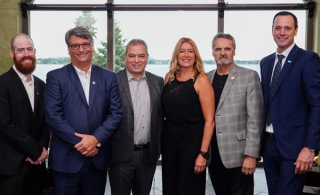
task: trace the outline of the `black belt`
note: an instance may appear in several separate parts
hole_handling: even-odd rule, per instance
[[[148,144],[140,145],[134,145],[133,149],[136,150],[142,150],[148,147],[150,142],[146,143]]]
[[[275,137],[274,133],[266,132],[266,133],[270,138],[274,139]]]

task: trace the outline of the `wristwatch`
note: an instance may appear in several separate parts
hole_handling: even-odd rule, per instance
[[[204,157],[202,158],[209,159],[209,152],[206,152],[200,151],[200,154]]]
[[[101,145],[101,143],[98,143],[96,146],[97,149],[100,149]]]
[[[312,152],[316,151],[315,150],[314,148],[306,147]]]

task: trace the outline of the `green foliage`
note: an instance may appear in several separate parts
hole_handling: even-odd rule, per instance
[[[82,15],[81,15],[77,18],[76,19],[74,23],[76,27],[80,26],[85,27],[87,28],[94,38],[98,38],[96,36],[96,32],[97,28],[94,27],[94,25],[96,22],[96,20],[92,15],[91,11],[82,11]]]
[[[68,64],[70,63],[70,57],[60,57],[56,58],[38,58],[37,60],[37,64],[65,64],[63,65]]]
[[[122,31],[116,21],[114,26],[115,32],[115,54],[114,58],[115,57],[114,61],[115,61],[114,67],[115,71],[119,71],[125,67],[124,58],[123,58],[125,51],[125,45],[126,39],[122,36]],[[88,28],[92,35],[96,38],[96,32],[97,28],[94,27],[96,20],[92,15],[90,11],[83,11],[81,16],[78,17],[74,22],[76,26],[83,26]],[[100,42],[103,47],[101,48],[97,48],[93,55],[92,62],[97,65],[102,67],[106,67],[107,63],[107,50],[108,42],[100,41]]]

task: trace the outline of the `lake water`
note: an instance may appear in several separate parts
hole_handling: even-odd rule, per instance
[[[35,75],[44,81],[46,81],[46,74],[50,71],[59,68],[63,67],[65,65],[47,64],[37,64],[36,66],[36,70],[34,71],[34,75]],[[169,65],[147,65],[146,70],[155,74],[159,76],[164,77],[165,75],[169,70]],[[260,69],[259,64],[254,64],[250,65],[239,65],[246,68],[252,69],[258,72],[259,76],[260,74]],[[207,71],[207,72],[213,69],[216,69],[216,65],[211,65],[205,64],[205,71]]]

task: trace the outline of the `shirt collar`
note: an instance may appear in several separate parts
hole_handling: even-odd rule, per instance
[[[87,74],[86,73],[78,68],[72,64],[78,74],[81,73]],[[87,73],[90,73],[91,72],[92,64],[89,68]]]
[[[292,49],[295,45],[295,43],[294,43],[280,54],[285,55],[283,56],[288,57],[289,54]],[[276,52],[276,56],[277,55],[281,53]]]
[[[19,71],[17,69],[15,65],[13,65],[13,68],[18,75],[20,79],[24,80],[25,82],[27,80],[27,76],[22,73]],[[34,80],[33,75],[31,73],[31,81],[33,84]]]

